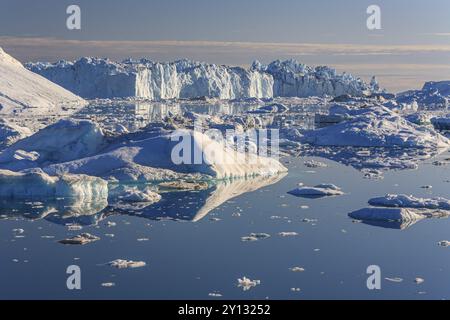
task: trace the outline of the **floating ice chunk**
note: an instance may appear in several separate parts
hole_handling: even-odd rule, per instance
[[[319,161],[311,160],[306,160],[308,161],[304,161],[304,165],[309,168],[320,168],[327,167],[327,164],[324,163]]]
[[[268,238],[270,237],[270,235],[266,233],[252,233],[248,236],[241,237],[241,240],[245,242],[250,241],[255,241]]]
[[[450,147],[450,140],[430,128],[415,125],[402,117],[383,107],[371,107],[369,108],[361,109],[360,114],[346,121],[334,125],[319,129],[305,132],[301,140],[302,142],[320,146],[343,146],[366,147],[384,147],[389,148],[396,147],[429,149],[446,148]]]
[[[409,221],[416,221],[425,218],[424,214],[419,214],[415,211],[410,209],[402,208],[365,208],[349,213],[349,216],[354,219],[360,220],[379,221],[402,221],[400,222]]]
[[[39,169],[23,172],[14,172],[6,170],[0,170],[0,197],[13,198],[18,198],[51,197],[55,198],[64,197],[75,198],[88,203],[105,200],[108,195],[108,186],[107,182],[99,178],[85,175],[73,175],[69,174],[58,176],[50,176]]]
[[[247,291],[256,286],[260,284],[262,282],[259,280],[252,280],[244,276],[243,278],[239,278],[238,281],[238,287],[242,287],[243,291]]]
[[[280,232],[277,234],[283,237],[288,237],[296,236],[300,235],[296,232]]]
[[[390,282],[392,282],[399,283],[403,281],[403,279],[402,278],[396,277],[390,278],[392,277],[387,277],[384,279]]]
[[[335,196],[344,194],[344,192],[338,187],[333,184],[320,184],[313,187],[299,187],[288,192],[290,194],[297,196],[306,196],[306,197],[310,196],[314,197],[327,196]]]
[[[418,277],[416,278],[415,278],[414,282],[417,284],[422,284],[425,280],[422,278]]]
[[[290,271],[295,272],[304,272],[305,270],[304,268],[296,266],[297,267],[294,267],[290,268]]]
[[[450,200],[441,197],[431,198],[418,198],[411,195],[406,195],[402,194],[398,195],[394,194],[389,194],[383,197],[374,198],[369,200],[369,204],[374,206],[393,207],[413,208],[422,209],[435,209],[450,210]]]
[[[101,286],[104,287],[114,287],[115,285],[115,283],[113,282],[104,282],[106,283],[102,283]]]
[[[441,240],[443,241],[439,241],[438,244],[439,246],[444,247],[449,247],[450,245],[450,241],[446,240]]]
[[[136,261],[120,259],[116,259],[108,263],[108,265],[112,266],[119,269],[128,268],[138,268],[146,266],[146,263],[142,261]]]
[[[208,296],[217,298],[222,297],[222,294],[218,292],[212,292],[208,294]]]
[[[61,240],[58,241],[58,242],[63,244],[78,245],[83,245],[100,240],[100,238],[91,234],[87,233],[82,233],[82,234],[75,236],[74,237]]]
[[[149,187],[147,187],[142,190],[136,187],[121,186],[113,190],[114,198],[121,201],[126,202],[144,202],[149,204],[159,202],[162,196],[155,192]],[[111,194],[110,197],[111,199]]]

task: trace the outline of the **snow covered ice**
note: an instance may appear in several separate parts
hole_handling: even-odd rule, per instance
[[[35,73],[28,70],[18,61],[9,55],[0,47],[0,115],[4,115],[19,114],[24,115],[28,114],[61,113],[67,113],[66,109],[78,109],[86,104],[86,101],[58,85]]]

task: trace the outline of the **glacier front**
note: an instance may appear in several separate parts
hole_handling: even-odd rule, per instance
[[[228,100],[233,99],[287,97],[330,96],[337,96],[346,94],[356,96],[362,96],[379,90],[375,79],[369,84],[349,74],[338,74],[335,70],[328,67],[318,67],[314,68],[301,64],[294,60],[280,61],[275,61],[266,66],[256,61],[249,68],[235,67],[182,60],[173,62],[161,63],[143,59],[137,61],[129,59],[122,62],[117,62],[107,59],[85,57],[75,61],[60,61],[56,63],[30,63],[26,65],[28,69],[43,76],[76,94],[88,99],[103,98],[117,98],[134,97],[155,100],[178,99],[189,99],[205,97]]]

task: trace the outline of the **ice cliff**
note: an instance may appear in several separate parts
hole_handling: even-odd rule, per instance
[[[115,62],[108,59],[90,58],[82,58],[74,62],[62,61],[55,63],[44,63],[40,62],[27,64],[28,69],[43,76],[80,96],[90,99],[96,98],[135,97],[144,98],[153,100],[206,97],[224,99],[291,97],[324,96],[324,95],[337,96],[345,94],[359,96],[379,90],[375,78],[370,84],[366,84],[360,79],[347,74],[337,74],[335,70],[327,67],[308,67],[293,60],[281,61],[277,60],[266,66],[256,61],[249,69],[181,60],[176,62],[160,63],[144,59],[138,61],[128,60],[121,62]]]
[[[65,110],[80,106],[85,105],[85,101],[67,90],[39,75],[28,70],[18,61],[6,53],[0,47],[0,114],[7,115],[21,113],[41,114],[52,113],[61,113]]]

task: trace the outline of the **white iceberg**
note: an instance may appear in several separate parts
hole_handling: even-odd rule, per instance
[[[107,199],[108,195],[108,183],[100,178],[84,175],[74,175],[68,174],[57,176],[51,176],[39,169],[23,172],[15,172],[7,170],[0,170],[0,197],[5,198],[25,198],[29,199],[46,197],[53,198],[62,198],[66,197],[79,199],[82,203],[89,203],[96,202]]]
[[[19,114],[38,114],[42,115],[47,114],[60,114],[65,112],[69,109],[75,110],[87,104],[83,99],[43,77],[26,69],[21,63],[6,53],[0,47],[0,114],[6,115]]]
[[[431,198],[418,198],[411,195],[406,195],[402,194],[398,195],[394,194],[387,194],[386,196],[382,197],[373,198],[369,200],[369,204],[374,206],[393,207],[409,208],[424,209],[433,209],[450,210],[450,200],[441,197]]]
[[[309,197],[307,196],[315,197],[328,196],[332,196],[343,195],[344,193],[341,189],[333,184],[320,184],[313,187],[303,186],[301,186],[288,192],[290,194],[297,196],[304,196]]]
[[[403,103],[408,104],[417,103],[421,107],[428,109],[446,109],[450,104],[450,81],[438,81],[436,82],[432,81],[426,82],[421,90],[412,90],[408,91],[398,94],[396,99],[398,103]]]
[[[422,214],[418,214],[415,210],[404,208],[388,208],[368,207],[370,208],[365,208],[349,213],[350,217],[357,220],[370,221],[397,221],[402,222],[417,221],[426,217]]]
[[[175,139],[172,133],[162,133],[154,134],[147,132],[143,132],[132,135],[132,140],[125,136],[112,143],[107,147],[105,152],[89,157],[49,166],[43,170],[52,174],[71,173],[77,174],[81,173],[101,177],[109,177],[119,170],[127,169],[136,172],[133,176],[139,176],[139,171],[143,175],[150,172],[146,179],[155,180],[161,179],[161,170],[169,170],[181,174],[202,174],[218,179],[242,177],[274,175],[287,170],[279,161],[273,158],[259,156],[251,153],[241,153],[229,148],[223,143],[214,140],[199,131],[185,130],[177,131],[177,137],[183,137],[191,141],[189,147],[193,146],[192,154],[186,159],[179,163],[174,163],[173,154],[177,152],[175,146],[179,145],[179,141]],[[203,160],[196,163],[194,158],[196,151]],[[152,179],[151,172],[156,175]],[[120,174],[114,177],[120,179]]]
[[[365,147],[383,147],[390,148],[394,147],[430,149],[446,148],[450,147],[450,140],[430,128],[416,125],[410,122],[386,108],[377,106],[363,109],[360,109],[350,112],[350,119],[334,125],[319,129],[305,132],[301,140],[312,145],[323,146],[342,146]]]

